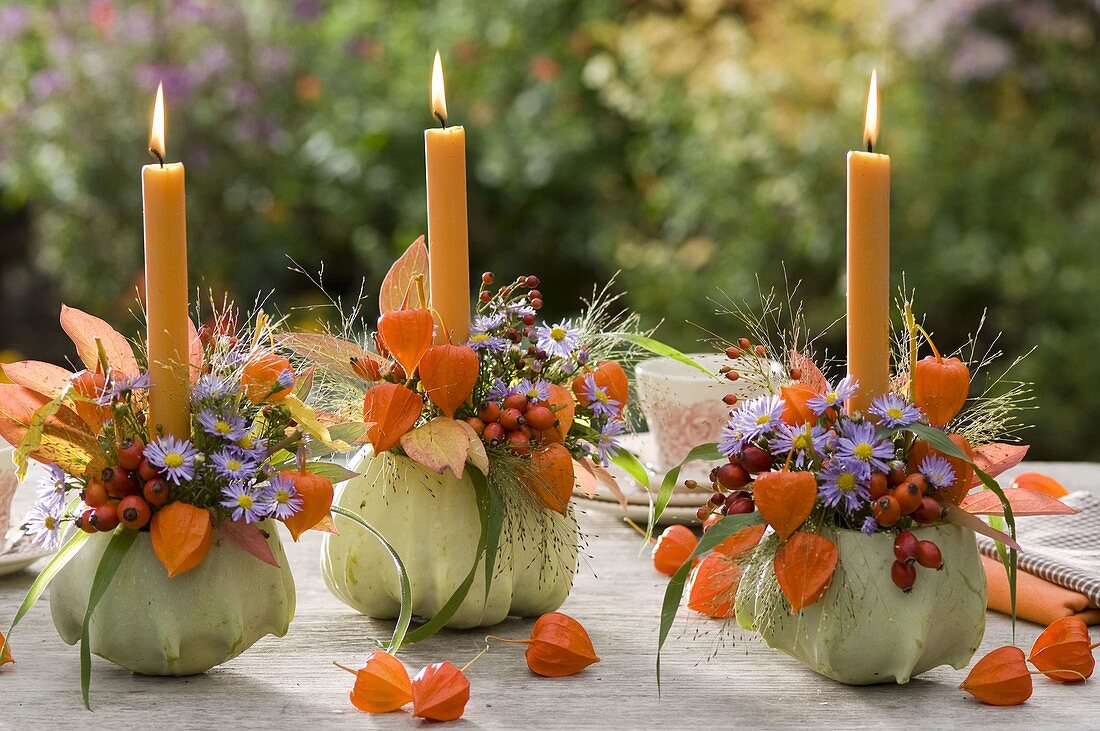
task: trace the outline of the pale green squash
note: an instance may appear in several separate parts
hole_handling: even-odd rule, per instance
[[[203,672],[238,656],[266,634],[285,636],[295,609],[295,585],[274,524],[265,522],[258,525],[269,534],[268,542],[280,567],[261,562],[215,531],[212,547],[201,565],[171,579],[153,552],[149,533],[141,533],[123,559],[111,584],[94,611],[90,625],[90,651],[133,672],[148,675],[189,675]],[[110,539],[110,533],[92,535],[78,553],[52,581],[50,593],[51,614],[60,637],[70,645],[79,641],[95,569]]]
[[[436,615],[471,570],[481,530],[472,482],[447,472],[441,476],[405,457],[387,452],[374,457],[368,447],[351,460],[350,469],[363,474],[344,483],[335,503],[358,514],[380,531],[398,552],[409,573],[414,614],[427,618]],[[537,616],[559,608],[570,592],[576,566],[578,530],[575,518],[537,507],[528,500],[507,500],[493,581],[486,601],[483,560],[465,602],[448,622],[449,627],[467,628],[497,624],[509,616]],[[322,552],[322,571],[328,587],[338,598],[365,615],[377,618],[398,617],[400,589],[394,564],[377,540],[364,532],[347,529],[339,535],[325,534]]]
[[[821,600],[792,616],[785,601],[774,599],[777,590],[771,560],[756,559],[746,567],[736,598],[737,620],[742,627],[758,631],[770,647],[786,652],[817,672],[845,684],[860,685],[888,682],[907,683],[911,678],[942,664],[964,669],[984,636],[987,587],[973,532],[955,525],[916,528],[917,539],[934,541],[941,550],[945,567],[940,571],[917,566],[917,578],[911,593],[903,593],[891,580],[894,534],[839,530],[823,533],[838,544],[839,562],[828,591]]]

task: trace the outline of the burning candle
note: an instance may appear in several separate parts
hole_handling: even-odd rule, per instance
[[[441,127],[425,130],[430,301],[441,324],[436,330],[435,339],[437,343],[464,343],[468,337],[471,310],[468,241],[465,142],[465,132],[462,126],[447,126],[447,112],[441,59],[438,51],[435,56],[432,80],[431,108]]]
[[[848,373],[858,379],[861,387],[859,393],[849,401],[848,409],[865,411],[872,399],[888,392],[890,387],[890,306],[889,215],[890,157],[874,152],[879,130],[879,111],[876,73],[872,71],[866,111],[864,138],[867,151],[850,151],[847,156],[847,353]]]
[[[150,137],[149,150],[158,162],[143,167],[142,172],[148,365],[151,385],[147,427],[151,438],[161,433],[185,439],[190,437],[190,405],[188,351],[188,293],[184,169],[182,163],[165,163],[165,116],[162,84],[157,91]]]

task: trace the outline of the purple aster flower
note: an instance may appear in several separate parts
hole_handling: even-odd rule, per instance
[[[765,435],[776,428],[781,421],[781,417],[784,409],[784,403],[778,395],[756,397],[734,411],[730,426],[741,433],[743,440],[749,441]]]
[[[912,404],[907,402],[898,395],[890,393],[878,397],[872,400],[868,410],[870,414],[880,417],[882,425],[889,428],[905,427],[920,420],[921,412]]]
[[[521,319],[526,315],[536,315],[536,310],[531,306],[526,298],[522,298],[512,303],[504,305],[503,309],[503,313],[510,318]]]
[[[536,340],[536,347],[550,356],[557,356],[563,358],[570,358],[579,345],[579,341],[577,335],[569,329],[573,326],[567,321],[558,323],[552,326],[546,325],[540,325],[534,328],[533,336]]]
[[[230,480],[247,480],[252,478],[255,474],[258,466],[256,462],[241,454],[239,449],[224,449],[212,455],[212,460],[216,472],[223,477]]]
[[[498,313],[486,316],[482,315],[476,316],[470,328],[470,333],[484,334],[489,333],[501,327],[504,322],[504,318],[503,314]]]
[[[954,470],[949,461],[942,456],[933,454],[924,458],[920,464],[918,470],[936,489],[944,489],[954,485],[957,478]]]
[[[235,452],[244,458],[257,463],[261,462],[267,457],[268,439],[254,437],[250,434],[246,434],[228,449]]]
[[[243,438],[247,433],[246,420],[238,414],[231,414],[223,415],[210,410],[204,410],[197,417],[205,432],[213,436],[222,438],[226,440],[235,442]]]
[[[865,463],[854,460],[839,458],[833,458],[821,473],[822,483],[819,487],[819,493],[826,507],[836,507],[843,502],[843,508],[850,513],[857,510],[868,502],[870,498],[867,482],[868,475]]]
[[[838,408],[858,392],[859,385],[857,380],[848,374],[839,382],[835,388],[827,387],[825,393],[807,401],[807,405],[819,416],[823,415],[829,409],[834,407]]]
[[[874,425],[866,421],[855,422],[850,420],[842,423],[842,432],[838,441],[837,455],[846,459],[856,460],[863,463],[870,469],[883,472],[889,472],[889,468],[886,462],[894,458],[894,448],[890,442],[876,438]]]
[[[235,392],[235,388],[227,381],[211,374],[205,374],[199,378],[198,382],[192,387],[192,392],[191,396],[193,401],[197,401],[209,399],[214,400],[231,395]]]
[[[28,511],[25,522],[25,530],[35,544],[39,545],[48,550],[55,550],[60,544],[60,531],[65,505],[50,498],[38,500]]]
[[[289,389],[294,387],[295,383],[295,376],[294,371],[288,368],[281,371],[276,378],[277,383],[281,389]]]
[[[615,437],[621,435],[625,430],[625,423],[620,420],[614,420],[607,423],[601,430],[597,446],[597,452],[602,464],[606,466],[609,464],[611,456],[621,448]]]
[[[736,426],[733,419],[723,427],[718,445],[719,451],[727,457],[730,457],[740,452],[744,446],[745,440],[741,432]]]
[[[36,493],[39,502],[46,506],[56,504],[64,508],[66,488],[66,473],[56,464],[50,464],[47,468],[47,474],[39,481]]]
[[[589,401],[588,408],[595,415],[600,417],[613,418],[617,417],[622,409],[619,401],[610,397],[605,387],[601,387],[596,384],[594,375],[590,374],[583,379],[583,393]]]
[[[879,525],[873,516],[867,516],[864,521],[860,529],[864,534],[872,534],[878,530]]]
[[[497,378],[492,385],[485,398],[489,401],[501,402],[508,396],[512,395],[518,392],[516,386],[506,384],[503,380]]]
[[[818,425],[798,425],[794,426],[781,422],[778,427],[776,434],[769,443],[770,450],[775,454],[795,453],[794,462],[796,467],[801,467],[815,456],[822,456],[828,445],[832,432]]]
[[[547,381],[540,379],[531,380],[527,379],[523,379],[518,383],[513,392],[524,395],[530,400],[535,401],[545,401],[549,399],[551,395],[550,385]]]
[[[116,372],[115,371],[104,392],[93,400],[100,405],[107,405],[116,400],[120,399],[124,394],[138,390],[145,390],[151,388],[151,378],[148,372],[143,373],[135,377],[131,378]]]
[[[285,519],[297,513],[302,509],[303,499],[294,486],[290,479],[277,474],[271,478],[268,486],[261,494],[260,499],[265,505],[266,514],[277,519]]]
[[[189,440],[181,440],[171,436],[164,436],[155,440],[145,447],[144,454],[151,464],[161,470],[165,478],[176,484],[193,479],[195,471],[195,460],[198,453]]]
[[[222,507],[232,510],[232,520],[237,521],[242,520],[247,523],[254,523],[264,519],[267,515],[265,511],[267,506],[253,488],[243,483],[235,482],[222,489],[221,494],[225,499],[220,503]]]
[[[507,339],[487,332],[471,332],[466,345],[476,351],[506,352],[511,344]]]

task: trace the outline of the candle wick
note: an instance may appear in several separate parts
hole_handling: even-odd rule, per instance
[[[868,139],[866,144],[868,153],[873,153],[874,151],[874,144],[872,140]]]
[[[149,148],[149,152],[156,158],[159,164],[162,169],[164,166],[164,160],[160,154],[157,150],[153,148]]]
[[[438,112],[433,112],[434,116],[438,119],[442,128],[446,129],[446,121],[444,117]]]

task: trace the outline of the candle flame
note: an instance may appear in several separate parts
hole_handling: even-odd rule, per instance
[[[447,113],[442,63],[439,51],[437,50],[434,60],[432,79],[432,86],[431,103],[432,113],[436,116],[445,124]]]
[[[873,69],[871,74],[868,94],[865,120],[864,141],[870,151],[873,149],[876,143],[879,132],[879,111],[877,81],[877,72]]]
[[[151,128],[149,144],[149,148],[150,152],[163,162],[166,155],[165,136],[165,115],[163,97],[163,85],[161,82],[158,87],[156,95]]]

